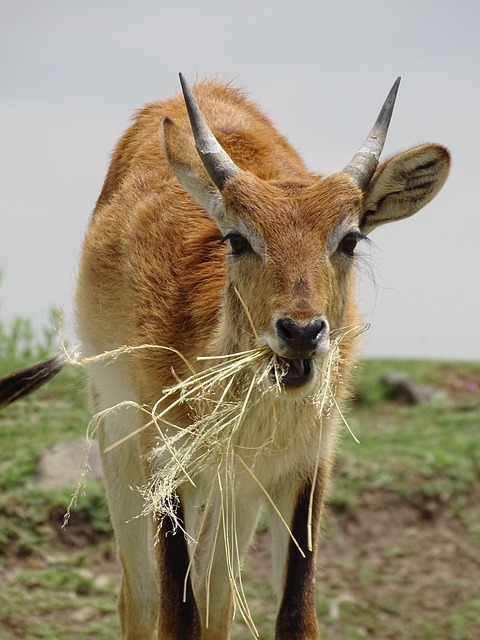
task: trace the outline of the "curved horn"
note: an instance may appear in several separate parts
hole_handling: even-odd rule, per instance
[[[361,189],[365,190],[368,186],[378,165],[379,161],[385,142],[394,106],[397,93],[401,78],[398,77],[391,89],[386,99],[374,125],[369,135],[358,152],[354,156],[344,169],[344,172],[349,173]]]
[[[218,188],[222,190],[227,180],[238,174],[240,170],[220,145],[209,128],[187,83],[181,72],[179,75],[185,102],[187,109],[191,125],[197,151],[211,179]]]

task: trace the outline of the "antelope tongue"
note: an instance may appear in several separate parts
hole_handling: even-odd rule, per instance
[[[282,385],[293,387],[303,385],[311,379],[313,372],[312,360],[308,359],[287,359],[278,357],[278,361],[280,365],[285,372],[281,378]]]

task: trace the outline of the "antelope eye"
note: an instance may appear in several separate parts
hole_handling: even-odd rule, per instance
[[[223,242],[228,240],[230,244],[231,254],[235,256],[239,256],[253,251],[253,250],[248,240],[241,235],[236,233],[229,233],[223,238]]]
[[[354,256],[354,252],[358,242],[364,237],[359,231],[354,231],[347,234],[341,241],[338,247],[338,251],[348,256]]]

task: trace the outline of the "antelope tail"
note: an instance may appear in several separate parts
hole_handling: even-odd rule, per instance
[[[11,373],[0,379],[0,409],[29,394],[47,382],[57,374],[67,363],[67,358],[62,353],[51,358],[47,359],[15,372]]]

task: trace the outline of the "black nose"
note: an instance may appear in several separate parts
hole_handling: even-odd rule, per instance
[[[284,346],[288,347],[292,351],[304,357],[311,355],[317,349],[321,342],[327,338],[328,330],[328,322],[322,317],[316,318],[307,324],[301,325],[291,318],[287,317],[278,320],[276,324],[277,334]]]

